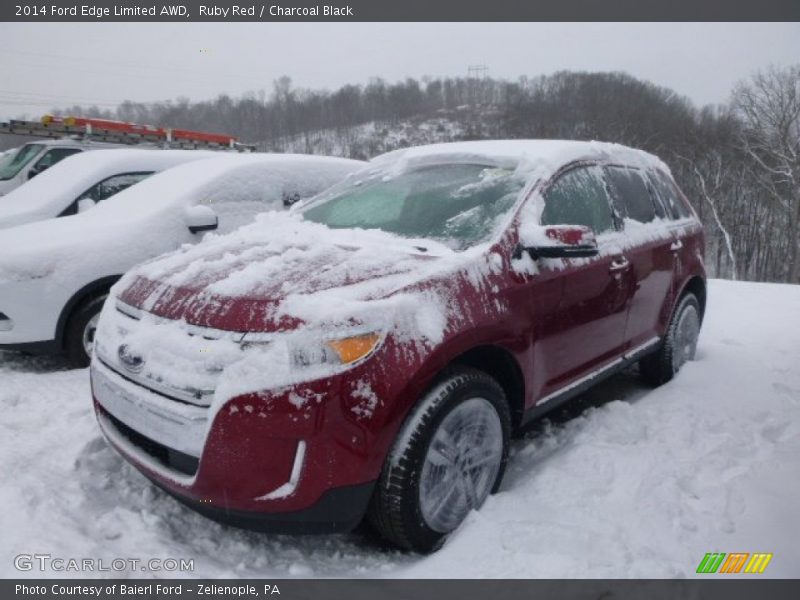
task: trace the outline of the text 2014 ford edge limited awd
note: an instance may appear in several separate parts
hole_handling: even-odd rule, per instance
[[[383,536],[402,547],[420,551],[433,550],[501,484],[512,431],[618,369],[638,360],[643,377],[655,384],[667,382],[694,354],[706,300],[702,228],[662,161],[643,152],[611,144],[549,141],[447,143],[403,150],[374,159],[368,167],[289,214],[269,213],[245,228],[166,255],[132,270],[114,287],[99,320],[92,371],[96,411],[102,431],[119,452],[158,485],[203,514],[238,525],[270,531],[324,532],[351,529],[365,517]]]

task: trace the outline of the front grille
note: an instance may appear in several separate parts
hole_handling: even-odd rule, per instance
[[[207,408],[211,403],[211,396],[213,396],[213,391],[209,390],[208,391],[188,389],[183,389],[168,385],[147,376],[138,375],[130,373],[124,373],[118,368],[114,366],[102,356],[99,357],[100,362],[106,367],[120,377],[150,392],[173,401],[192,406],[197,406],[203,408]]]
[[[118,431],[122,435],[130,442],[166,467],[189,476],[194,476],[199,466],[199,459],[170,448],[143,435],[129,427],[109,413],[104,410],[105,414]]]

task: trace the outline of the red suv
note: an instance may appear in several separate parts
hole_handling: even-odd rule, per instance
[[[92,368],[92,385],[99,426],[114,447],[157,485],[202,514],[241,526],[277,532],[331,532],[351,529],[365,518],[389,541],[414,551],[432,551],[501,484],[512,432],[600,380],[636,361],[644,378],[653,384],[668,382],[695,351],[706,299],[702,226],[661,160],[646,153],[614,144],[552,141],[498,141],[434,145],[396,151],[373,160],[367,168],[287,214],[269,213],[252,225],[161,257],[132,270],[114,287],[98,324]]]

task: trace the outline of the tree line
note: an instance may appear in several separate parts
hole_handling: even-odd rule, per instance
[[[235,99],[225,94],[208,101],[192,102],[186,98],[150,104],[125,102],[112,111],[76,106],[54,112],[87,115],[165,126],[225,132],[257,145],[259,150],[333,154],[364,159],[395,148],[419,143],[490,138],[545,138],[599,140],[621,143],[653,152],[666,161],[706,226],[708,268],[714,276],[757,281],[800,283],[800,65],[783,68],[770,67],[738,83],[726,104],[699,108],[673,91],[622,73],[563,72],[515,81],[487,78],[410,78],[392,84],[376,77],[364,85],[345,85],[334,91],[297,89],[287,76],[274,81],[270,92],[249,93]]]

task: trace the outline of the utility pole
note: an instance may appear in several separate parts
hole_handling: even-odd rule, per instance
[[[470,99],[471,105],[483,104],[486,100],[486,90],[485,81],[488,77],[488,73],[489,69],[487,65],[483,64],[476,64],[472,65],[468,65],[468,76]]]

